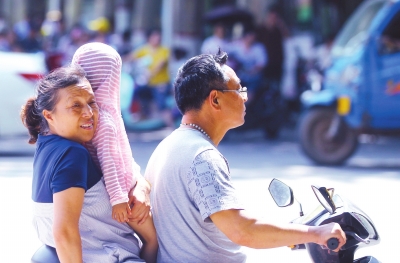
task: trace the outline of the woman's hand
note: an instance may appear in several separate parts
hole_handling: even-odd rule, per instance
[[[138,222],[139,225],[143,224],[146,220],[149,215],[150,207],[150,184],[141,176],[139,176],[135,187],[130,190],[129,195],[129,199],[128,203],[131,208],[131,214],[129,217],[129,221],[134,222]]]
[[[131,210],[129,205],[128,202],[123,202],[125,203],[120,203],[113,206],[112,207],[112,215],[113,219],[121,223],[127,222],[129,221],[128,217],[131,213]]]
[[[66,262],[77,263],[82,262],[82,252],[81,239],[79,231],[79,220],[83,204],[85,189],[77,187],[72,187],[57,193],[53,194],[54,212],[53,234],[58,256],[61,262]]]

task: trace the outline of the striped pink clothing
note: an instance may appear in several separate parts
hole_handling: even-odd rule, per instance
[[[72,63],[80,65],[85,71],[88,79],[94,91],[97,103],[99,107],[99,122],[94,136],[91,142],[85,145],[88,149],[95,162],[101,167],[103,174],[107,191],[110,197],[111,205],[127,202],[130,189],[136,184],[136,179],[140,172],[140,168],[134,161],[122,118],[120,110],[120,93],[121,59],[118,53],[111,47],[102,43],[89,43],[80,47],[74,55]]]

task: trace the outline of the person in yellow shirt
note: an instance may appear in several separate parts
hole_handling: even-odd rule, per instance
[[[149,117],[151,114],[151,102],[154,102],[158,110],[168,127],[172,122],[172,120],[170,112],[167,106],[167,98],[170,94],[171,90],[170,85],[170,79],[168,65],[170,53],[169,49],[161,45],[161,31],[157,29],[151,29],[147,35],[147,43],[134,51],[129,59],[135,61],[135,66],[142,68],[139,75],[135,77],[136,87],[134,97],[138,98],[141,104],[141,112],[144,117]]]

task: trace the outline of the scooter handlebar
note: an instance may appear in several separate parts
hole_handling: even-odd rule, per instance
[[[331,238],[327,241],[327,245],[328,249],[333,250],[337,249],[337,248],[339,244],[339,240],[336,238]]]

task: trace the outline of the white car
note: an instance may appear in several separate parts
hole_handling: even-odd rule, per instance
[[[20,117],[21,106],[25,104],[26,100],[30,97],[34,96],[34,90],[37,80],[47,72],[45,61],[45,57],[43,53],[27,53],[5,52],[0,52],[0,138],[6,136],[13,136],[27,134],[27,130],[22,123]]]

